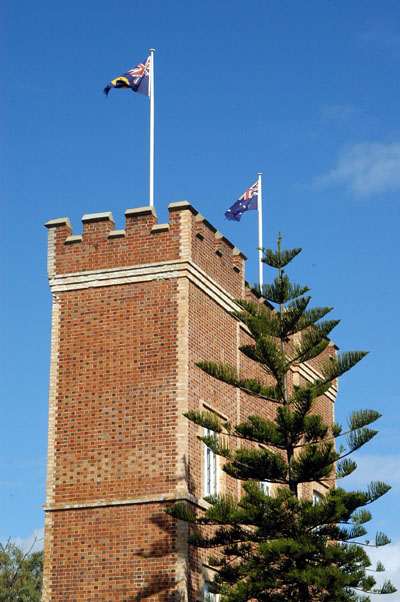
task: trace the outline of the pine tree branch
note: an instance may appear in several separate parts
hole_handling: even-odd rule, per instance
[[[347,435],[353,432],[352,428],[348,430],[342,432],[337,435],[330,437],[324,438],[323,441],[326,442],[333,441],[342,436]],[[293,447],[299,447],[299,448],[303,447],[308,444],[307,443],[304,443],[296,445]],[[354,452],[356,450],[350,450],[347,455]]]
[[[262,441],[251,437],[247,437],[244,435],[237,434],[233,432],[227,432],[223,431],[222,436],[228,438],[232,438],[244,441],[251,443],[256,443],[254,442],[260,443],[264,445],[269,445]],[[283,444],[280,446],[276,444],[272,446],[284,451],[285,447]],[[204,441],[205,436],[201,435],[197,435],[197,440]],[[194,423],[200,426],[204,425],[196,422]],[[188,417],[189,412],[184,414],[184,416]],[[285,483],[288,481],[281,481]],[[221,453],[216,455],[222,455]]]
[[[273,402],[271,403],[282,405],[282,401],[263,395],[255,392],[249,389],[239,385],[235,387],[237,388],[251,396],[256,397],[260,399],[262,399],[266,401]]]
[[[274,279],[273,284],[264,284],[262,290],[262,296],[270,302],[280,305],[293,300],[307,293],[310,289],[306,286],[302,286],[299,284],[290,282],[288,276],[285,274]]]
[[[330,382],[338,378],[351,369],[369,353],[366,351],[351,351],[349,352],[345,352],[335,357],[331,356],[329,360],[323,367],[323,373],[326,381]]]
[[[195,365],[214,378],[220,381],[235,387],[252,396],[277,404],[283,403],[278,399],[274,398],[270,395],[263,393],[263,390],[274,389],[274,387],[265,386],[256,379],[240,379],[236,369],[228,365],[220,363],[202,361],[200,362],[196,362]],[[252,384],[254,388],[249,388]]]
[[[310,328],[311,327],[333,310],[333,307],[316,307],[308,310],[304,311],[300,319],[297,324],[297,328],[295,332],[299,333]]]
[[[283,268],[289,263],[301,252],[302,248],[298,247],[290,250],[284,250],[277,253],[271,249],[267,248],[263,248],[261,249],[264,255],[262,262],[274,268]]]
[[[338,434],[331,437],[327,437],[323,439],[323,442],[328,442],[333,441],[342,436],[344,436],[349,434],[353,432],[353,430],[358,430],[356,429],[349,429],[349,430],[341,432]],[[297,444],[293,447],[297,448],[300,448],[305,446],[309,443],[305,442],[303,443]],[[354,450],[350,450],[346,455],[352,454]],[[340,457],[344,457],[346,456],[342,456]],[[380,414],[379,417],[381,416]]]

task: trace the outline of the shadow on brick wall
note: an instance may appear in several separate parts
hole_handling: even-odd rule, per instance
[[[151,516],[150,521],[158,535],[150,547],[138,551],[135,555],[143,559],[143,566],[148,568],[152,565],[167,565],[169,556],[171,563],[171,568],[166,572],[149,575],[149,570],[143,580],[143,586],[138,594],[127,598],[125,602],[140,602],[153,598],[165,602],[182,602],[198,600],[198,588],[195,584],[192,577],[193,566],[191,566],[193,558],[189,559],[189,547],[187,543],[188,531],[187,524],[172,518],[160,508]],[[184,480],[189,491],[195,491],[194,481],[191,474],[190,465],[185,455],[183,459],[184,467],[184,476],[177,480]],[[164,507],[168,507],[169,503],[165,503]]]

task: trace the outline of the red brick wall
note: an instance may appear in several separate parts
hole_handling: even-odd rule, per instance
[[[174,487],[175,467],[177,459],[176,436],[177,409],[174,403],[176,396],[176,356],[177,340],[175,325],[177,312],[176,283],[172,280],[69,291],[59,294],[60,316],[60,339],[58,359],[59,386],[55,429],[56,469],[54,503],[72,503],[106,498],[110,500],[171,491]]]
[[[238,352],[238,346],[249,340],[249,335],[231,314],[234,299],[245,295],[244,256],[187,203],[170,204],[170,224],[158,225],[155,213],[150,207],[126,212],[126,230],[115,232],[111,213],[83,217],[83,236],[73,236],[67,219],[49,221],[49,250],[48,269],[53,298],[52,349],[50,376],[49,440],[43,600],[88,602],[95,600],[119,602],[185,600],[186,591],[189,602],[201,600],[204,555],[186,547],[186,525],[176,525],[162,512],[169,500],[185,498],[201,505],[203,492],[203,445],[196,436],[201,432],[181,415],[189,409],[211,409],[234,423],[255,412],[273,416],[273,408],[205,375],[194,363],[206,359],[234,364],[244,374],[254,375],[254,364]],[[239,484],[223,473],[220,482],[221,490],[240,494]],[[333,405],[327,398],[322,403],[323,411],[331,417]]]
[[[66,602],[79,601],[114,601],[139,602],[143,600],[159,600],[171,602],[177,599],[176,567],[179,544],[178,539],[179,534],[173,520],[161,511],[162,504],[144,504],[57,511],[51,513],[51,519],[46,524],[46,539],[51,538],[51,545],[46,546],[47,571],[51,565],[51,575],[47,581],[44,596],[48,595],[48,599]]]

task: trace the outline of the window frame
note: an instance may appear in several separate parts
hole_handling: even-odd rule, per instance
[[[204,443],[204,454],[203,459],[204,473],[203,492],[205,496],[215,495],[219,493],[219,457]],[[218,434],[210,429],[204,428],[204,436]]]
[[[269,481],[259,481],[259,487],[261,491],[263,491],[264,494],[270,497],[271,495],[271,482]]]
[[[313,490],[312,493],[312,498],[313,504],[314,506],[322,502],[323,498],[323,495],[319,492],[317,490]]]

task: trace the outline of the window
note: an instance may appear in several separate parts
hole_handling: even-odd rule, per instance
[[[315,506],[322,502],[323,496],[318,492],[314,490],[313,489],[312,497],[313,505]],[[318,526],[313,529],[313,531],[316,535],[320,530],[321,526]]]
[[[218,493],[218,456],[212,452],[212,450],[205,445],[204,454],[204,496],[212,495]],[[205,435],[215,435],[215,433],[209,429],[205,429]]]
[[[204,582],[204,593],[203,598],[204,602],[218,602],[219,600],[219,594],[210,593],[209,586],[209,582]]]
[[[313,505],[315,505],[319,504],[322,500],[322,495],[318,492],[314,490],[313,491],[312,497],[313,503]]]
[[[260,489],[265,495],[270,496],[271,494],[271,483],[268,481],[260,481],[259,485]]]

